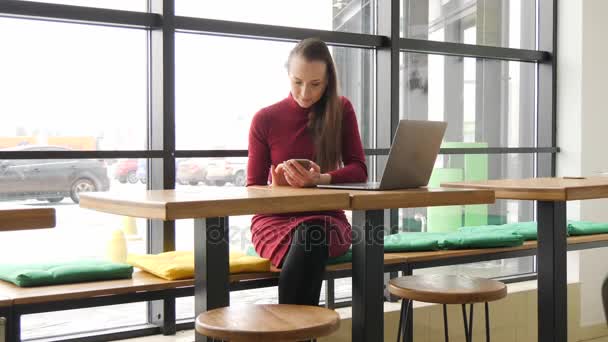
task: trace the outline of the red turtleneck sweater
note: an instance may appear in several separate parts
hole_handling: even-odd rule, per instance
[[[267,185],[270,181],[270,166],[279,164],[289,159],[297,158],[314,160],[314,144],[307,126],[309,109],[301,108],[290,94],[287,98],[273,105],[262,109],[253,117],[249,134],[247,185]],[[252,219],[251,231],[253,244],[259,256],[270,259],[275,266],[279,266],[290,247],[292,232],[300,223],[313,220],[325,222],[329,248],[329,257],[335,257],[345,253],[349,249],[351,242],[351,227],[342,211],[314,212],[266,215],[255,215]],[[343,112],[342,139],[342,160],[345,167],[329,172],[333,183],[362,182],[367,180],[367,170],[356,118],[352,104],[342,96]]]

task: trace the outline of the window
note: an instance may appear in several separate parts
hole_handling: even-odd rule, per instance
[[[77,203],[81,191],[128,191],[145,189],[146,175],[146,159],[22,159],[17,160],[0,160],[0,202],[35,207],[53,207],[56,211],[57,222],[55,228],[49,229],[3,232],[0,241],[0,261],[5,262],[33,263],[66,261],[85,259],[110,259],[128,253],[146,254],[148,238],[145,220],[106,214],[80,208]],[[118,310],[113,306],[25,315],[22,320],[22,337],[26,339],[61,335],[89,330],[97,330],[101,327],[122,327],[146,323],[145,303],[123,304]],[[48,149],[30,146],[24,146],[16,149],[34,151]]]
[[[524,0],[495,1],[451,0],[402,0],[401,15],[403,22],[400,33],[402,37],[446,42],[461,43],[525,49],[536,49],[536,1]]]
[[[141,30],[16,19],[0,18],[0,43],[4,48],[0,60],[0,91],[3,95],[0,104],[3,122],[0,128],[0,148],[26,144],[57,145],[77,150],[135,150],[144,148],[146,141],[147,95],[146,31]]]
[[[401,117],[405,119],[433,120],[448,121],[448,128],[444,139],[446,143],[471,143],[476,147],[531,147],[535,145],[536,119],[536,103],[534,90],[536,86],[536,65],[532,63],[511,62],[488,59],[406,53],[401,53],[400,58],[400,74]],[[467,144],[459,144],[463,147]]]
[[[133,11],[146,11],[146,7],[147,5],[145,0],[131,0],[127,1],[117,0],[44,0],[38,1],[35,2],[42,2],[52,4],[59,4],[79,6],[94,7],[101,8],[122,10]]]
[[[288,55],[294,44],[245,39],[228,38],[188,34],[177,34],[176,41],[176,135],[178,149],[203,149],[213,150],[231,149],[242,150],[246,149],[250,123],[253,116],[257,111],[287,97],[290,89],[285,65]],[[354,106],[365,147],[370,146],[372,139],[373,104],[374,78],[372,73],[373,61],[373,50],[336,47],[332,47],[331,51],[336,62],[342,94],[350,99]]]
[[[372,181],[381,172],[391,137],[399,119],[446,120],[449,128],[430,183],[436,185],[444,181],[552,175],[557,148],[553,128],[554,60],[547,57],[556,38],[550,29],[554,14],[549,1],[402,0],[397,8],[389,8],[392,2],[351,0],[241,0],[215,1],[177,0],[164,18],[148,11],[163,1],[42,0],[34,3],[27,1],[0,2],[0,45],[6,49],[0,56],[0,116],[0,201],[57,208],[57,229],[1,233],[0,260],[36,261],[43,258],[106,257],[109,237],[119,228],[132,233],[126,239],[129,252],[161,252],[164,245],[181,250],[192,249],[192,220],[175,221],[175,240],[161,228],[172,228],[174,223],[124,218],[78,208],[75,188],[129,191],[139,189],[219,189],[245,185],[247,137],[251,118],[258,110],[287,96],[289,89],[284,64],[291,46],[305,35],[320,36],[327,40],[338,69],[341,91],[354,104]],[[74,310],[24,316],[23,338],[42,338],[115,327],[139,328],[163,312],[157,304],[138,303],[121,306]],[[454,230],[465,224],[498,223],[534,220],[532,203],[499,200],[495,205],[402,209],[390,211],[391,227],[404,231]],[[532,258],[515,259],[446,267],[445,271],[487,276],[510,276],[534,272]],[[231,249],[245,251],[251,246],[250,216],[230,217]],[[232,292],[233,302],[273,302],[276,298],[276,288]],[[66,167],[88,170],[97,177],[88,183],[60,177]],[[177,318],[192,318],[192,298],[177,299]],[[350,297],[350,278],[336,281],[336,300]],[[390,26],[399,26],[399,39],[388,39]],[[78,320],[83,317],[99,317],[95,327]],[[32,147],[54,149],[43,154]],[[45,170],[43,176],[27,170]],[[49,326],[49,320],[65,323]]]
[[[209,0],[176,0],[176,15],[183,16],[251,23],[322,30],[329,30],[358,33],[373,33],[373,1],[331,0],[311,0],[307,1],[293,0],[266,0],[262,1],[234,0],[220,2]]]

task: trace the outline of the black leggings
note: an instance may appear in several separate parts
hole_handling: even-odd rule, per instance
[[[328,257],[328,249],[325,229],[323,221],[308,221],[300,224],[294,231],[291,245],[289,250],[283,260],[279,280],[279,304],[318,305],[323,277],[324,277],[326,264]]]

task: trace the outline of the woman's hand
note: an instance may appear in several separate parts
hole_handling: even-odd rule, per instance
[[[286,181],[285,176],[285,172],[283,162],[276,167],[272,164],[270,169],[272,181],[271,185],[274,186],[287,186],[290,184]]]
[[[281,164],[283,167],[284,173],[284,177],[288,184],[294,187],[313,187],[317,185],[321,179],[320,168],[317,164],[310,160],[310,168],[307,170],[299,163],[294,160],[290,159]]]

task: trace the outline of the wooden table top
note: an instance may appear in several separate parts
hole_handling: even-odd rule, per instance
[[[317,211],[349,209],[350,201],[348,194],[341,191],[319,191],[315,189],[275,188],[229,187],[218,188],[210,187],[205,188],[186,190],[147,190],[123,192],[107,192],[85,193],[81,194],[80,207],[111,213],[135,217],[169,220],[192,218],[233,216],[238,215],[282,213],[310,211]]]
[[[468,189],[433,188],[418,188],[414,189],[392,190],[375,191],[359,190],[348,190],[351,198],[350,210],[368,210],[398,208],[411,208],[437,206],[477,204],[490,204],[495,202],[494,192],[490,190]]]
[[[533,200],[552,201],[564,201],[605,198],[608,197],[608,177],[596,176],[582,179],[576,179],[559,177],[545,178],[511,179],[468,182],[446,183],[440,184],[445,187],[464,188],[491,189],[495,191],[496,198],[501,199]]]
[[[0,206],[0,231],[7,231],[20,230],[35,229],[52,228],[56,226],[55,208],[50,208],[22,207],[15,206]]]

